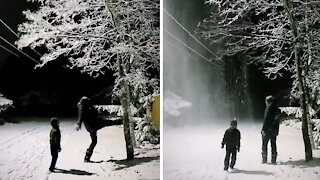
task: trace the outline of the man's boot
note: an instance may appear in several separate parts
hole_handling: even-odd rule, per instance
[[[274,164],[276,164],[276,160],[277,156],[276,155],[272,155],[271,163]]]
[[[87,149],[86,154],[84,160],[84,162],[90,162],[90,159],[92,155],[92,152],[88,150]]]

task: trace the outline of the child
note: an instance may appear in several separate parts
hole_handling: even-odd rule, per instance
[[[55,167],[58,157],[58,152],[62,151],[61,150],[60,142],[61,138],[61,135],[59,127],[59,121],[58,119],[54,117],[53,119],[52,117],[50,121],[52,128],[50,132],[50,147],[52,159],[51,164],[49,168],[50,171],[53,172],[54,172]]]
[[[232,170],[236,162],[236,160],[237,150],[239,153],[240,149],[240,138],[241,140],[240,132],[237,128],[237,122],[236,120],[232,120],[230,123],[230,128],[226,130],[221,144],[222,144],[221,148],[224,148],[225,143],[226,145],[226,154],[224,162],[224,170],[228,171],[230,156],[231,154],[231,162],[230,167]]]

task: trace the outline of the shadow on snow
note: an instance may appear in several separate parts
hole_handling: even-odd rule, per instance
[[[93,161],[91,160],[86,163],[99,163],[106,162],[102,160],[98,161]]]
[[[115,169],[116,170],[121,170],[126,168],[130,168],[130,167],[144,163],[153,161],[154,160],[159,160],[159,157],[161,156],[157,156],[153,157],[144,157],[136,158],[132,160],[125,160],[127,159],[121,160],[111,160],[113,159],[106,161],[109,162],[113,162],[119,165],[120,166]]]
[[[240,173],[250,175],[250,174],[253,175],[273,175],[273,173],[265,171],[248,170],[245,170],[235,169],[230,173]]]
[[[313,160],[308,162],[307,163],[304,159],[292,161],[291,160],[284,162],[280,162],[280,165],[284,165],[299,166],[299,168],[303,168],[318,167],[320,165],[319,161],[320,163],[320,158],[313,158]]]
[[[67,174],[78,175],[91,176],[95,174],[96,173],[92,173],[81,170],[72,169],[68,170],[60,169],[56,168],[55,171],[56,169],[55,173],[60,173]]]

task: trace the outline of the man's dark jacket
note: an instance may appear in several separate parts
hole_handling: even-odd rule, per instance
[[[88,132],[92,132],[97,131],[98,128],[97,127],[99,123],[98,118],[98,114],[96,109],[91,105],[78,104],[78,115],[79,121],[78,119],[78,124],[81,128],[82,121],[83,122]]]
[[[277,136],[279,132],[279,121],[276,117],[276,116],[279,112],[279,110],[275,102],[274,102],[265,108],[264,117],[264,123],[262,129],[262,130],[266,135]]]

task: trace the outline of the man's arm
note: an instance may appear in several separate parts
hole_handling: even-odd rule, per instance
[[[224,134],[223,139],[221,143],[221,148],[224,148],[224,146],[226,142],[227,130],[226,130]]]
[[[83,109],[81,104],[78,104],[78,120],[76,129],[77,131],[81,129],[82,122],[83,118]]]
[[[275,123],[276,129],[276,135],[280,134],[279,133],[279,126],[281,119],[280,115],[281,113],[280,109],[277,107],[275,118],[275,121],[276,125]]]
[[[238,153],[240,151],[240,147],[241,143],[240,142],[241,138],[241,134],[239,130],[238,131],[238,136],[237,147]]]

